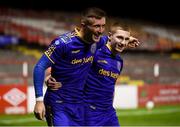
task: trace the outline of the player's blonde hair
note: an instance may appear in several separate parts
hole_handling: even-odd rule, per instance
[[[116,32],[117,30],[121,30],[128,31],[130,32],[130,28],[125,24],[123,24],[118,22],[114,22],[109,25],[108,32],[112,33],[112,34]]]

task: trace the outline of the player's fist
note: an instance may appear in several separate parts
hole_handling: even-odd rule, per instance
[[[43,101],[36,101],[36,103],[34,109],[34,113],[35,117],[39,120],[44,120],[45,116],[45,107]]]
[[[48,76],[47,78],[46,76],[45,83],[48,88],[48,89],[53,90],[57,90],[62,87],[62,84],[61,83],[56,81],[52,76]]]
[[[138,46],[139,46],[140,43],[138,39],[134,37],[131,36],[129,42],[128,41],[128,46],[126,47],[130,48],[134,48]]]

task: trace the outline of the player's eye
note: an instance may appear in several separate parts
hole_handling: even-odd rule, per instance
[[[98,28],[100,27],[100,25],[96,25],[93,27]]]
[[[126,37],[128,38],[125,38],[126,41],[130,40],[130,38]]]
[[[123,40],[125,38],[122,36],[117,36],[118,39]]]

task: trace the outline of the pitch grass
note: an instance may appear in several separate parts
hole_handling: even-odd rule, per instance
[[[163,106],[159,107],[156,107],[152,110],[148,111],[148,110],[143,108],[139,109],[123,110],[117,110],[118,119],[119,119],[121,126],[121,127],[124,126],[180,126],[180,106]],[[0,126],[46,126],[46,122],[42,121],[39,121],[34,118],[33,114],[28,114],[26,115],[0,115]]]
[[[167,106],[155,107],[154,109],[150,110],[144,109],[126,110],[117,110],[117,113],[119,121],[122,127],[123,126],[180,126],[180,105],[178,106]]]

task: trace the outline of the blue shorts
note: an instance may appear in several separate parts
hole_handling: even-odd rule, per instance
[[[84,106],[83,104],[79,104],[73,103],[75,104],[63,103],[63,102],[61,103],[49,104],[46,103],[45,105],[46,111],[46,119],[48,126],[83,126],[84,124]]]
[[[99,108],[92,105],[86,104],[85,107],[85,125],[88,126],[120,126],[118,120],[115,109],[112,107],[109,108],[105,110],[101,109],[99,109]]]

